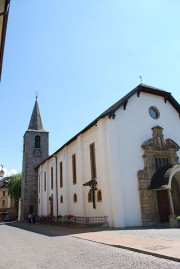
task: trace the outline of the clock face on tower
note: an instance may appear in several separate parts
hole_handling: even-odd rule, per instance
[[[35,157],[39,157],[43,154],[42,153],[41,149],[34,149],[33,154]]]

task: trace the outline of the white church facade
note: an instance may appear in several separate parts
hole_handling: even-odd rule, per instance
[[[134,89],[107,110],[50,156],[39,162],[36,168],[37,174],[37,210],[38,216],[44,216],[51,215],[56,216],[72,215],[78,217],[107,217],[109,227],[124,227],[150,225],[169,220],[169,216],[175,216],[180,215],[180,166],[179,162],[180,128],[180,106],[170,93],[146,85],[140,84]]]

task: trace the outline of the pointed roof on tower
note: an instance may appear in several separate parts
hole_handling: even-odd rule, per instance
[[[41,117],[39,109],[38,100],[37,102],[37,97],[36,95],[36,99],[33,110],[30,121],[28,129],[29,131],[29,129],[34,130],[43,130],[43,126],[42,124]]]

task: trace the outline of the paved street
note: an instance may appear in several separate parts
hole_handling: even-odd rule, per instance
[[[124,268],[128,269],[132,268],[143,269],[149,268],[154,269],[180,269],[180,264],[176,262],[139,253],[98,243],[74,237],[71,233],[67,234],[65,232],[61,235],[45,229],[41,229],[37,226],[30,227],[26,226],[27,230],[11,226],[4,225],[0,225],[0,240],[1,238],[0,251],[1,255],[0,262],[0,268],[3,269],[7,268],[18,269],[39,269],[48,268],[52,269],[57,268],[73,269],[100,268]]]

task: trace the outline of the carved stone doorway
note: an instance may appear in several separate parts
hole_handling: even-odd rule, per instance
[[[167,222],[169,221],[170,211],[170,206],[168,192],[167,190],[158,190],[156,191],[157,197],[158,209],[160,220],[160,222]]]

